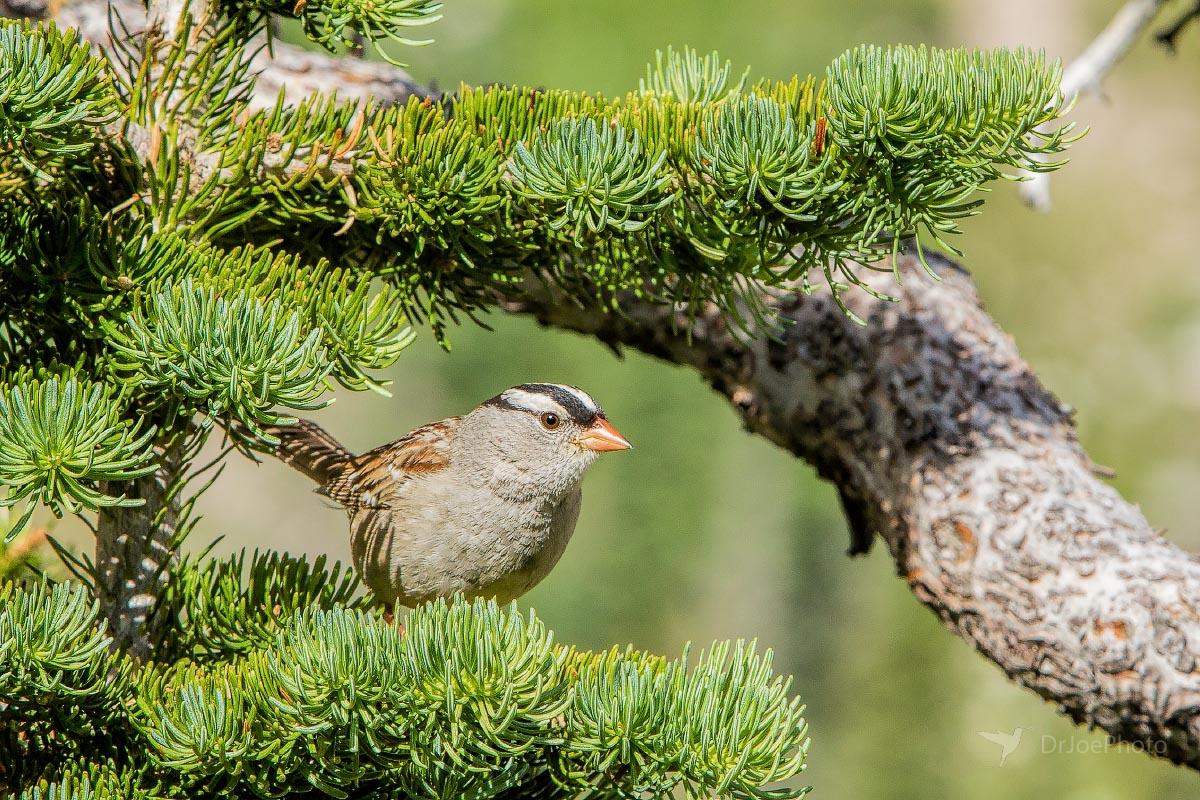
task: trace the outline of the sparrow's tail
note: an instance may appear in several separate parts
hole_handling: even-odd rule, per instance
[[[308,476],[319,484],[324,485],[339,473],[353,455],[316,423],[302,419],[292,425],[271,426],[267,431],[280,439],[280,444],[276,447],[275,454],[280,460]]]

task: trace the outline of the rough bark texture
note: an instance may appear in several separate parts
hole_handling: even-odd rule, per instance
[[[785,323],[747,339],[731,332],[713,308],[691,323],[676,310],[625,300],[621,317],[564,301],[552,287],[533,281],[503,301],[507,310],[695,368],[741,412],[748,428],[814,464],[839,489],[852,527],[852,552],[866,550],[875,534],[882,536],[911,590],[950,630],[1079,723],[1100,727],[1120,740],[1142,743],[1148,751],[1200,769],[1200,562],[1153,531],[1139,511],[1105,483],[1077,441],[1070,410],[1043,387],[1007,336],[983,310],[968,274],[948,260],[935,261],[942,282],[932,281],[912,258],[903,258],[899,303],[880,302],[858,291],[847,298],[867,326],[848,321],[827,294],[782,294],[769,300]]]
[[[180,522],[181,502],[177,490],[181,470],[185,467],[182,443],[162,449],[158,469],[146,477],[120,484],[109,484],[103,487],[107,494],[146,500],[140,507],[104,509],[99,515],[95,559],[98,595],[102,613],[108,624],[114,647],[124,650],[137,660],[149,660],[165,620],[153,614],[178,557],[177,527]]]
[[[857,291],[847,297],[867,326],[850,323],[826,294],[775,293],[769,299],[783,323],[748,338],[733,334],[712,308],[690,323],[680,311],[623,298],[621,316],[567,302],[551,285],[532,279],[499,301],[507,310],[695,368],[742,413],[748,428],[807,460],[839,488],[852,529],[851,552],[861,552],[880,534],[913,592],[955,634],[1080,723],[1098,726],[1120,740],[1140,743],[1149,751],[1200,770],[1200,562],[1153,531],[1138,510],[1106,485],[1076,439],[1070,410],[1051,395],[1020,358],[1011,339],[983,311],[967,273],[948,261],[936,262],[943,281],[934,283],[910,258],[903,259],[898,303],[884,303]],[[103,554],[123,558],[152,556],[163,531],[131,520],[112,523]],[[345,94],[369,91],[370,81],[354,71],[364,62],[319,62],[324,56],[308,54]],[[264,62],[264,86],[299,87],[296,70],[286,62]],[[137,599],[138,586],[110,586],[115,596]],[[0,0],[13,8],[40,0]]]

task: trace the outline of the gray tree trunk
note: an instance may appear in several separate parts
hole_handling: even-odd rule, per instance
[[[154,473],[134,481],[106,484],[103,490],[110,495],[122,495],[146,501],[141,507],[103,509],[98,520],[95,563],[98,598],[115,647],[126,651],[140,661],[150,660],[166,620],[155,612],[178,558],[177,547],[177,527],[180,523],[182,505],[177,488],[184,465],[184,446],[178,442],[161,450],[159,465]]]

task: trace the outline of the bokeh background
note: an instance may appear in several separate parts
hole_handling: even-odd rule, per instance
[[[389,372],[393,397],[344,393],[319,419],[353,449],[366,449],[433,419],[460,412],[509,385],[532,380],[571,382],[591,390],[638,449],[602,459],[587,481],[582,520],[560,567],[522,602],[536,609],[563,641],[601,648],[618,641],[674,655],[688,642],[752,636],[775,649],[776,663],[808,703],[813,742],[807,779],[820,799],[1053,797],[1098,800],[1196,796],[1200,777],[1139,754],[1105,747],[1103,738],[1074,728],[951,635],[909,595],[882,549],[851,561],[835,493],[804,464],[742,431],[734,414],[691,373],[632,353],[623,362],[592,341],[494,314],[491,332],[473,326],[452,331],[452,352],[443,352],[426,333]],[[1116,485],[1177,543],[1200,550],[1200,93],[1200,25],[1184,34],[1176,58],[1144,39],[1106,83],[1106,100],[1085,99],[1073,116],[1093,130],[1071,151],[1072,164],[1054,177],[1054,213],[1042,216],[1024,209],[1011,185],[999,185],[960,241],[987,304],[1049,386],[1077,409],[1082,439],[1096,460],[1117,470]],[[524,83],[620,93],[636,85],[655,49],[671,44],[718,51],[755,77],[819,73],[838,52],[860,43],[926,43],[939,46],[1031,45],[1066,60],[1077,54],[1120,5],[1116,0],[741,0],[612,0],[596,3],[543,0],[447,0],[444,19],[427,30],[437,43],[402,53],[418,79],[449,90],[460,81]],[[259,547],[348,559],[345,516],[323,504],[301,477],[278,464],[235,460],[200,505],[205,515],[192,547],[224,535],[217,552]],[[1001,768],[998,747],[976,733],[1023,728],[1022,744]]]

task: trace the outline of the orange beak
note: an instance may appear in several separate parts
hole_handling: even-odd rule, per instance
[[[596,420],[575,442],[578,446],[597,452],[617,451],[631,448],[632,446],[607,420],[601,417]]]

